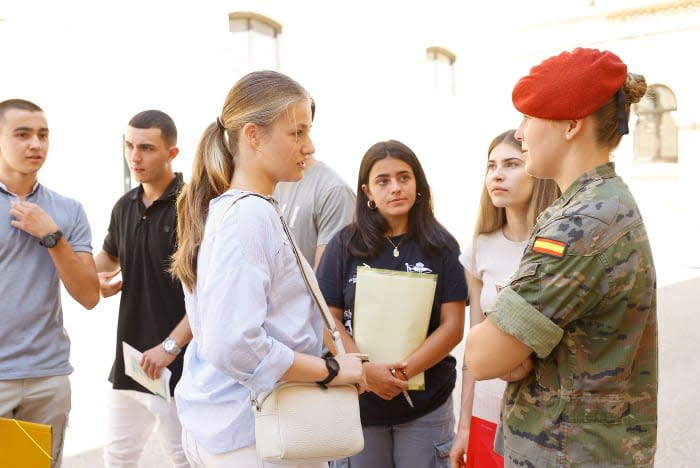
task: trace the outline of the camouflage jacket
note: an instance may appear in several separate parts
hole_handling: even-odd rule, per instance
[[[652,466],[656,445],[658,365],[655,270],[645,227],[633,197],[610,163],[586,172],[549,208],[540,215],[520,264],[509,286],[501,292],[488,314],[489,321],[534,349],[534,371],[523,380],[508,385],[503,401],[502,422],[505,465],[521,467],[615,466]]]

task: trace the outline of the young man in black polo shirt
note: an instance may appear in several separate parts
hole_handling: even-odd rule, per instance
[[[183,360],[180,351],[193,337],[185,314],[184,296],[180,282],[173,279],[167,270],[176,244],[176,199],[183,182],[181,174],[173,172],[172,161],[178,155],[176,127],[171,118],[161,111],[147,110],[136,115],[129,121],[124,144],[125,158],[134,177],[140,184],[118,200],[113,209],[107,235],[102,250],[95,257],[103,297],[109,297],[121,291],[115,357],[110,376],[113,387],[108,404],[108,425],[104,456],[106,467],[138,466],[138,460],[150,434],[155,431],[160,432],[166,453],[177,467],[189,466],[181,446],[181,427],[177,416],[174,399],[169,402],[150,392],[125,374],[122,341],[143,352],[141,367],[150,378],[158,378],[165,366],[171,370],[170,391],[174,390],[182,372]]]

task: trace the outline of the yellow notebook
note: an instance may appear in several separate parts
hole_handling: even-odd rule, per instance
[[[361,352],[369,354],[369,360],[379,363],[390,363],[402,361],[414,352],[426,339],[436,289],[437,275],[424,273],[406,272],[358,266],[353,319],[353,338]],[[420,373],[408,380],[409,390],[425,390],[424,373]]]
[[[47,425],[4,418],[0,418],[0,466],[5,467],[40,468],[51,468],[51,437],[51,426]]]

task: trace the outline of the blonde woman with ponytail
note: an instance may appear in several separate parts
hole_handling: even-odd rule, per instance
[[[173,257],[172,273],[182,281],[186,294],[187,312],[194,336],[186,352],[183,375],[175,391],[179,415],[183,428],[183,446],[190,463],[196,467],[244,466],[267,467],[255,451],[254,419],[250,407],[251,395],[271,390],[279,380],[314,381],[329,380],[333,364],[321,358],[322,336],[321,318],[306,287],[270,195],[279,181],[296,181],[302,178],[306,159],[315,151],[310,136],[312,120],[310,96],[304,88],[291,78],[273,71],[252,72],[239,80],[229,92],[220,115],[204,132],[195,155],[191,180],[178,197],[178,247]],[[335,357],[339,370],[328,385],[357,384],[360,391],[364,380],[361,361],[355,354]],[[233,198],[242,192],[249,192],[266,197],[248,196],[232,204]],[[297,464],[301,467],[322,467],[325,463]]]

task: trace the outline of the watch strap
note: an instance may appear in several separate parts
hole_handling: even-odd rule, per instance
[[[337,362],[333,356],[329,355],[325,357],[325,361],[326,367],[328,371],[328,375],[324,380],[316,382],[322,387],[327,388],[328,383],[330,383],[338,374],[339,366]],[[331,366],[331,361],[335,361],[335,367]]]

